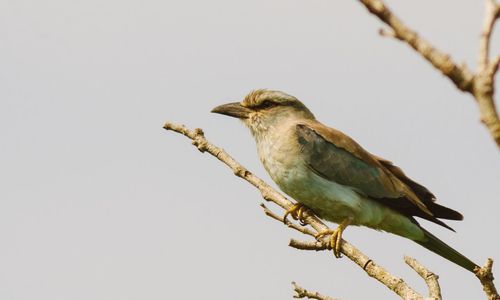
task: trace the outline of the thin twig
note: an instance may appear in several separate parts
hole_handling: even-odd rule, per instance
[[[477,101],[481,117],[481,120],[490,131],[490,133],[500,148],[500,122],[498,114],[496,110],[494,99],[494,78],[498,68],[498,56],[490,61],[490,42],[492,33],[495,23],[500,15],[500,6],[493,0],[486,0],[485,17],[481,33],[478,60],[478,65],[476,73],[474,77],[474,86],[472,93]]]
[[[494,0],[486,0],[486,8],[484,21],[480,39],[480,43],[478,61],[478,70],[486,70],[489,64],[490,48],[490,44],[491,36],[494,26],[496,20],[500,11],[498,4],[496,4]]]
[[[294,290],[297,294],[292,297],[299,299],[300,299],[304,298],[322,300],[334,300],[336,299],[326,296],[322,295],[317,292],[312,292],[308,291],[297,284],[297,283],[293,282],[292,283]]]
[[[408,265],[423,278],[426,283],[428,287],[429,295],[429,300],[440,300],[442,299],[440,286],[438,280],[439,276],[430,271],[421,264],[415,259],[405,255],[405,261],[407,265]]]
[[[492,271],[493,261],[491,258],[488,258],[484,266],[479,269],[476,271],[476,275],[479,279],[483,287],[483,289],[486,295],[488,300],[500,300],[500,295],[499,295],[493,282],[494,278]]]
[[[327,250],[331,250],[329,243],[327,243],[320,241],[300,241],[295,239],[291,239],[289,243],[289,246],[300,250],[311,250],[318,251]]]

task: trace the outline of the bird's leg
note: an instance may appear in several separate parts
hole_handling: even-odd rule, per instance
[[[329,229],[322,232],[320,232],[315,236],[317,240],[323,236],[330,234],[330,246],[333,250],[335,257],[339,258],[341,257],[340,248],[340,242],[342,238],[342,234],[345,228],[352,222],[352,218],[348,217],[341,222],[336,229],[332,230],[333,229]]]
[[[298,220],[302,226],[308,225],[304,222],[303,216],[303,212],[307,209],[307,207],[299,203],[295,203],[291,208],[286,211],[283,217],[283,221],[286,225],[288,222],[287,218],[289,214],[290,215],[291,215],[293,219]]]

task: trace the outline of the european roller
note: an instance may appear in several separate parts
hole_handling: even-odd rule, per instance
[[[317,237],[329,234],[334,253],[338,258],[343,230],[350,225],[366,226],[378,230],[386,231],[409,239],[466,269],[473,272],[477,265],[423,228],[417,221],[416,217],[428,220],[453,230],[440,219],[463,220],[462,215],[456,211],[436,203],[436,198],[428,189],[411,179],[398,167],[389,161],[368,152],[350,137],[338,130],[326,126],[319,122],[308,108],[298,99],[283,92],[268,90],[256,90],[247,95],[243,101],[225,104],[214,108],[212,112],[238,118],[248,127],[256,142],[258,154],[263,166],[280,189],[298,202],[285,216],[290,213],[299,218],[304,207],[310,208],[319,218],[340,224],[335,230],[320,233]]]

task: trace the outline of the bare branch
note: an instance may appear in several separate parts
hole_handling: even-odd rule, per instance
[[[300,286],[294,282],[292,282],[293,287],[294,285],[294,291],[298,294],[294,295],[294,298],[300,299],[304,298],[322,300],[335,300],[333,298],[319,294],[318,292],[312,292],[308,291]]]
[[[499,295],[493,282],[494,278],[492,271],[493,261],[491,258],[488,258],[484,266],[479,269],[476,271],[476,275],[479,279],[483,287],[483,289],[486,295],[488,300],[500,300],[500,295]]]
[[[416,272],[423,278],[426,283],[428,287],[429,293],[429,299],[436,300],[440,300],[442,299],[440,287],[438,280],[439,276],[430,271],[422,265],[415,259],[405,255],[405,262]]]
[[[481,121],[485,124],[497,146],[500,148],[500,120],[495,106],[494,97],[494,77],[498,69],[499,58],[489,59],[490,45],[491,34],[496,21],[500,16],[500,6],[493,0],[486,0],[486,14],[481,34],[478,61],[478,66],[475,74],[471,73],[464,64],[458,64],[453,61],[449,55],[439,50],[403,23],[385,4],[382,0],[359,0],[370,12],[391,28],[390,34],[385,30],[379,30],[379,33],[384,36],[391,36],[406,43],[410,46],[430,63],[438,70],[452,81],[459,90],[469,93],[476,99],[479,108]]]
[[[474,85],[472,93],[477,101],[479,108],[481,120],[489,130],[496,143],[500,148],[500,122],[494,100],[494,78],[498,68],[499,58],[497,57],[490,61],[490,41],[494,25],[500,15],[500,6],[493,0],[486,0],[486,8],[485,17],[481,33],[478,60],[478,65],[474,81]]]
[[[490,41],[495,22],[498,17],[499,11],[500,13],[500,8],[498,4],[496,4],[494,0],[486,0],[486,9],[484,21],[480,39],[479,55],[478,60],[478,71],[480,72],[487,69],[489,64]]]
[[[327,243],[320,241],[307,241],[309,242],[304,241],[300,241],[295,239],[291,239],[289,243],[289,246],[300,250],[311,250],[318,251],[327,250],[331,250],[329,243]]]
[[[212,155],[231,168],[235,175],[247,181],[259,189],[264,199],[274,203],[285,209],[292,207],[293,203],[271,187],[262,180],[244,168],[222,149],[214,145],[207,141],[201,129],[190,130],[184,126],[167,122],[164,126],[164,129],[177,132],[193,140],[192,144],[198,148],[201,152],[207,152]],[[404,299],[422,299],[423,297],[415,291],[400,278],[395,277],[382,267],[376,264],[359,250],[344,240],[341,240],[341,252],[352,261],[362,268],[368,275],[374,278]],[[305,211],[303,215],[303,222],[313,227],[318,233],[330,229],[309,211]],[[277,220],[281,221],[281,219],[272,213],[269,216]],[[288,226],[297,230],[297,227]],[[293,239],[290,243],[294,245]],[[297,241],[297,245],[302,244]]]

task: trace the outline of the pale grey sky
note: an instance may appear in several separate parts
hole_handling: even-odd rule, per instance
[[[456,90],[453,85],[403,44],[376,35],[381,24],[355,0],[155,1],[82,0],[1,0],[0,5],[0,163],[0,300],[62,299],[291,299],[293,279],[307,288],[344,299],[397,299],[384,287],[369,278],[347,259],[334,259],[331,253],[301,252],[287,247],[288,239],[299,235],[263,215],[258,192],[213,158],[199,153],[187,139],[161,129],[166,120],[204,128],[207,137],[265,180],[270,179],[259,164],[250,132],[235,120],[208,113],[217,104],[238,100],[254,88],[280,89],[301,99],[323,122],[349,134],[370,151],[393,161],[436,194],[440,202],[464,213],[464,222],[449,222],[457,234],[423,222],[428,229],[479,264],[492,255],[500,264],[500,244],[497,237],[500,224],[500,154],[479,121],[477,108],[471,97]],[[483,10],[483,1],[424,0],[420,1],[392,1],[388,4],[421,34],[457,59],[474,67]],[[403,264],[403,255],[411,255],[439,274],[445,299],[482,299],[481,285],[471,274],[405,239],[364,228],[348,228],[344,237],[378,262],[423,292],[425,284]]]

